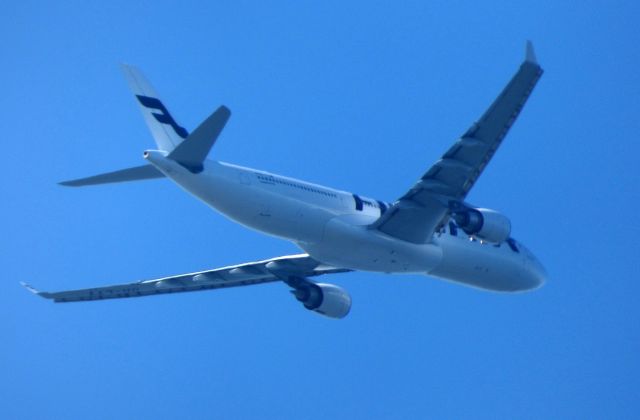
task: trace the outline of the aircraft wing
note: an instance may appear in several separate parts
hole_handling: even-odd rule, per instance
[[[543,72],[535,57],[532,44],[528,41],[525,60],[511,80],[489,108],[418,181],[408,192],[395,202],[385,214],[371,226],[391,236],[411,242],[418,243],[427,242],[442,223],[446,222],[452,203],[460,203],[466,196],[494,154],[522,109]]]
[[[39,291],[22,282],[23,286],[39,296],[59,302],[72,302],[145,296],[170,293],[187,292],[250,285],[285,280],[291,277],[311,277],[325,274],[347,272],[351,270],[337,268],[319,263],[306,254],[299,254],[274,258],[266,260],[235,265],[221,268],[145,281],[92,288],[55,292],[45,292]]]

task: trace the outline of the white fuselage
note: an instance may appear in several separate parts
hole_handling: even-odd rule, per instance
[[[336,267],[375,272],[424,274],[480,288],[498,291],[521,291],[539,287],[547,276],[540,263],[524,246],[515,243],[496,245],[486,243],[470,237],[453,225],[436,233],[429,243],[417,244],[397,239],[369,227],[388,207],[387,203],[290,178],[216,161],[205,161],[203,172],[194,174],[173,160],[166,158],[166,153],[161,151],[147,151],[144,156],[158,169],[184,189],[229,218],[252,229],[292,241],[316,260]]]

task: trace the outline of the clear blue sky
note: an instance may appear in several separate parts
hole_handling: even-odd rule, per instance
[[[639,204],[640,58],[637,2],[369,2],[83,2],[22,1],[4,5],[0,18],[3,152],[0,321],[0,417],[8,419],[126,419],[215,418],[226,419],[481,418],[635,418],[640,407]],[[532,39],[545,73],[523,113],[469,197],[469,201],[507,213],[514,225],[514,235],[537,254],[551,275],[544,289],[521,295],[491,294],[423,277],[353,273],[330,279],[350,291],[355,302],[348,318],[335,322],[304,310],[280,284],[132,300],[56,305],[29,294],[17,284],[22,279],[48,291],[159,277],[296,252],[294,245],[250,231],[213,212],[166,180],[82,189],[59,188],[57,181],[140,164],[142,151],[154,145],[119,69],[120,61],[138,65],[147,74],[180,124],[192,129],[222,102],[234,111],[211,157],[392,201],[404,192],[486,108],[522,62],[526,39]]]

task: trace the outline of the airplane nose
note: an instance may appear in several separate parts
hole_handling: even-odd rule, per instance
[[[529,275],[530,289],[535,289],[540,287],[544,285],[547,280],[548,275],[546,270],[538,260],[534,258],[530,258],[528,266]]]

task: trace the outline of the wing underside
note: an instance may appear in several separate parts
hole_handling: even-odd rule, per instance
[[[32,292],[44,298],[51,299],[57,302],[72,302],[147,296],[161,294],[198,291],[251,285],[285,280],[290,277],[312,277],[324,274],[347,272],[351,270],[327,266],[316,261],[306,254],[300,254],[281,257],[186,274],[145,281],[92,288],[54,292],[41,292],[24,283],[22,284]]]
[[[511,80],[479,120],[470,127],[451,147],[416,183],[410,190],[391,206],[389,210],[371,226],[389,235],[414,243],[425,243],[432,237],[433,233],[448,218],[451,202],[462,202],[494,154],[522,109],[543,72],[536,60],[532,45],[528,41],[525,60]]]

